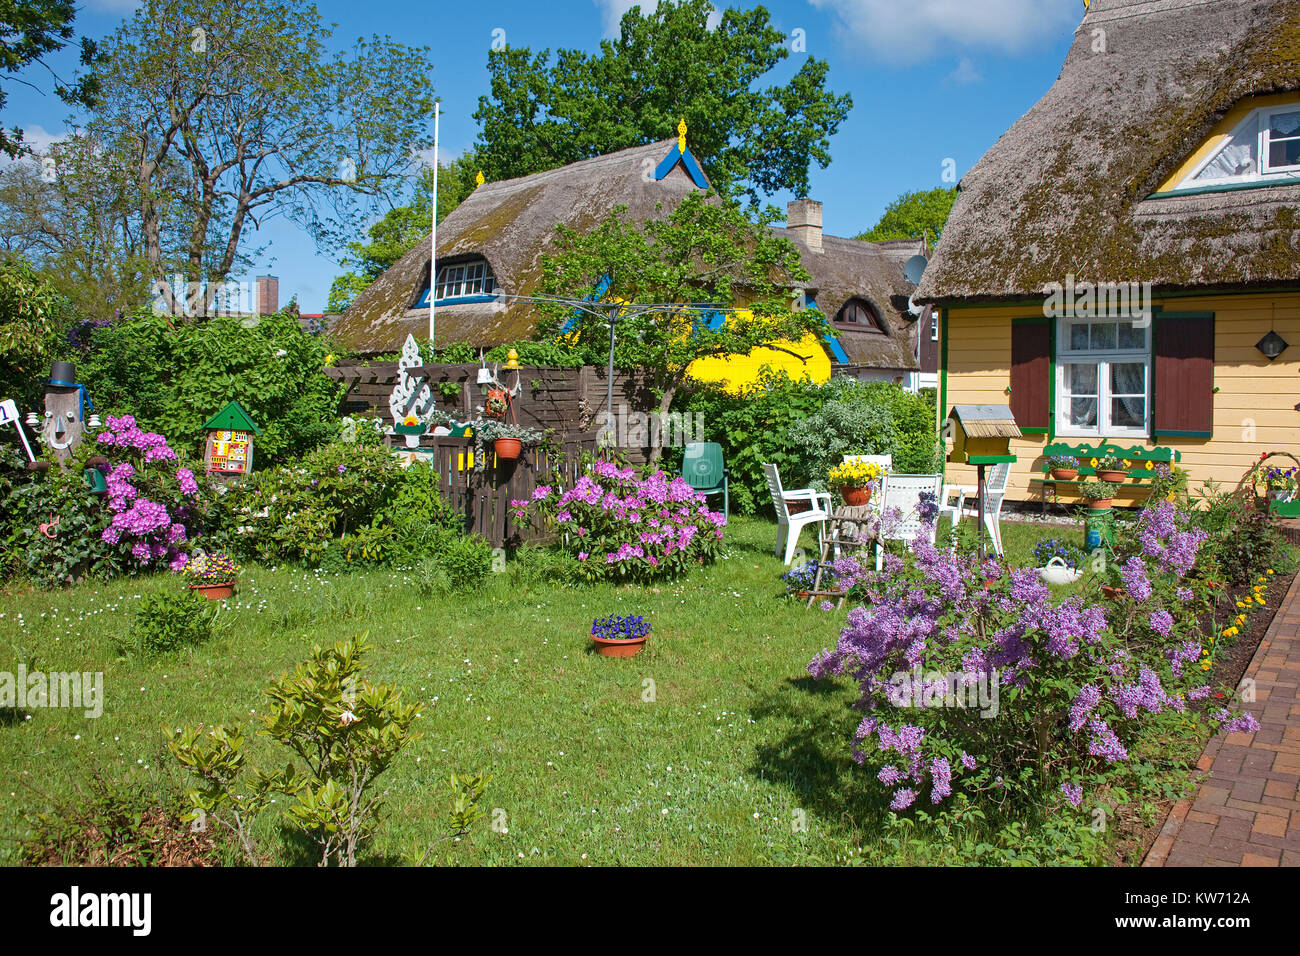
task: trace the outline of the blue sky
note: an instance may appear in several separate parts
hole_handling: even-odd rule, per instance
[[[776,26],[807,50],[791,54],[773,78],[783,81],[808,54],[830,62],[829,87],[853,94],[854,108],[832,141],[832,165],[812,171],[811,198],[824,201],[825,230],[848,237],[873,226],[888,203],[902,192],[943,186],[944,162],[951,159],[960,177],[1054,82],[1084,10],[1081,0],[774,0],[765,4]],[[422,0],[318,0],[323,19],[338,25],[329,45],[343,49],[359,35],[388,34],[403,42],[431,47],[434,86],[443,103],[441,149],[444,160],[468,150],[478,133],[472,115],[487,86],[486,57],[498,29],[511,46],[595,49],[601,38],[615,33],[619,15],[635,3],[624,0],[511,0],[471,3]],[[322,312],[338,263],[317,253],[311,238],[279,220],[253,238],[253,245],[269,244],[268,254],[253,272],[278,275],[282,302],[296,293],[302,312]],[[21,126],[37,145],[64,131],[67,109],[55,98],[6,81],[11,96],[0,118],[5,126]],[[85,0],[78,15],[78,35],[105,36],[137,5],[135,0]],[[715,0],[715,6],[751,7],[758,4]],[[50,61],[70,73],[71,56]],[[778,195],[771,200],[781,205],[790,197]],[[25,76],[40,83],[41,74]]]

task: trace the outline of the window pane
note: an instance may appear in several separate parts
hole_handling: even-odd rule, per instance
[[[1146,396],[1146,365],[1141,363],[1115,363],[1110,366],[1110,388],[1113,395],[1135,396]]]
[[[1257,161],[1256,156],[1259,127],[1258,118],[1254,117],[1241,130],[1196,177],[1196,181],[1207,181],[1241,177],[1257,172]]]
[[[1089,346],[1089,326],[1085,323],[1072,323],[1070,327],[1070,350],[1075,351],[1087,350]]]
[[[1146,328],[1135,328],[1131,322],[1123,322],[1118,324],[1118,348],[1123,349],[1144,349],[1146,345]]]
[[[1078,427],[1095,427],[1097,423],[1097,398],[1075,398],[1070,400],[1070,425]]]
[[[1271,169],[1300,165],[1300,138],[1293,138],[1284,140],[1274,140],[1270,141],[1268,164]]]
[[[1064,366],[1064,373],[1065,389],[1068,394],[1076,396],[1097,396],[1098,377],[1096,364],[1070,364]]]
[[[1300,111],[1275,114],[1270,121],[1269,128],[1270,140],[1300,136]]]
[[[1091,348],[1095,350],[1113,350],[1116,346],[1116,328],[1115,323],[1105,322],[1091,325]]]
[[[1144,428],[1145,422],[1146,398],[1142,397],[1134,397],[1112,398],[1111,423],[1112,427],[1135,428]]]

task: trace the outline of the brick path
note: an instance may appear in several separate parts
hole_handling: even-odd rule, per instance
[[[1298,575],[1244,675],[1256,681],[1256,702],[1246,705],[1262,726],[1257,733],[1220,734],[1210,741],[1197,766],[1207,772],[1192,797],[1174,805],[1143,866],[1300,866],[1300,579]]]

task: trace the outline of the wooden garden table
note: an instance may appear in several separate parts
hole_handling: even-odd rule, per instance
[[[816,600],[837,599],[837,609],[842,607],[848,591],[821,591],[820,586],[823,569],[832,551],[838,556],[840,549],[861,549],[875,544],[876,534],[870,527],[873,512],[870,505],[852,506],[841,504],[833,510],[828,521],[831,526],[831,533],[823,538],[816,576],[806,605],[809,609]]]

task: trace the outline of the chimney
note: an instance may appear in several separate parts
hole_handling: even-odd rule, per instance
[[[257,313],[261,316],[271,315],[279,311],[278,277],[267,275],[256,277],[257,301]]]
[[[787,228],[814,253],[823,253],[822,232],[822,203],[806,198],[801,198],[788,203],[787,220]]]

